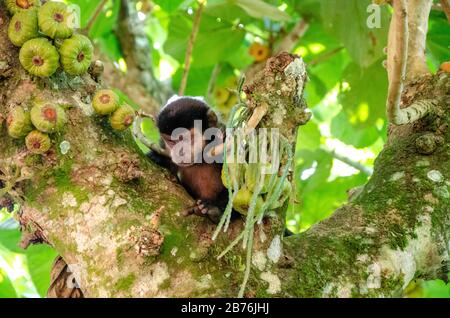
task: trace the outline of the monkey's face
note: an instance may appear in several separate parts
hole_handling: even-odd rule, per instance
[[[195,128],[188,129],[184,128],[176,128],[171,135],[162,133],[161,136],[165,145],[170,152],[172,161],[177,165],[183,167],[190,166],[197,163],[201,163],[203,159],[203,150],[206,144],[205,140],[204,140],[202,131]]]

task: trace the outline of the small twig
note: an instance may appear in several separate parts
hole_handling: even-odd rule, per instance
[[[347,157],[337,153],[335,150],[330,150],[324,147],[320,147],[322,148],[320,149],[329,154],[336,159],[360,171],[369,176],[371,176],[373,172],[373,169],[362,164]]]
[[[305,20],[301,20],[301,21],[297,23],[288,35],[284,37],[276,49],[277,53],[283,52],[284,51],[289,52],[293,49],[295,45],[299,40],[305,34],[309,27],[309,22],[308,24]]]
[[[104,0],[97,6],[96,10],[88,22],[86,27],[85,28],[85,32],[88,33],[89,33],[90,30],[98,17],[102,11],[108,0]]]
[[[212,100],[212,96],[214,91],[215,83],[216,85],[217,78],[220,73],[221,69],[221,67],[219,63],[217,63],[214,67],[210,80],[208,84],[207,95],[207,100],[210,101]]]
[[[323,62],[329,59],[344,49],[344,47],[338,47],[317,57],[309,62],[308,65],[309,66],[313,66]]]
[[[186,88],[190,67],[191,61],[191,57],[196,38],[199,28],[202,14],[205,2],[203,1],[199,1],[199,5],[196,12],[195,16],[192,31],[188,43],[185,58],[184,68],[183,75],[180,85],[179,92],[179,96],[183,96]]]
[[[440,0],[442,10],[443,10],[446,16],[449,23],[450,23],[450,4],[449,0]]]

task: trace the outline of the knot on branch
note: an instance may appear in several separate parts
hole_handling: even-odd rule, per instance
[[[269,59],[264,70],[257,75],[252,83],[245,86],[244,91],[247,96],[249,109],[256,109],[264,106],[265,115],[261,122],[260,127],[277,128],[291,143],[294,139],[295,131],[298,125],[303,125],[310,119],[311,115],[307,110],[307,106],[305,101],[302,96],[307,79],[306,66],[301,57],[283,52]]]
[[[133,157],[128,154],[124,153],[119,153],[119,159],[114,172],[114,176],[120,181],[124,183],[127,183],[140,178],[143,176],[143,172],[140,168],[139,160],[137,157]]]

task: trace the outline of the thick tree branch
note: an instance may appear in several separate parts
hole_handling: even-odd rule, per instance
[[[432,1],[428,0],[412,0],[408,2],[405,0],[393,0],[394,12],[389,33],[388,54],[388,71],[389,83],[387,103],[387,112],[390,122],[399,125],[410,123],[418,120],[429,113],[436,101],[431,100],[420,100],[413,103],[404,108],[400,107],[404,85],[406,80],[410,80],[429,73],[426,63],[425,56],[425,46],[428,17],[430,10]]]

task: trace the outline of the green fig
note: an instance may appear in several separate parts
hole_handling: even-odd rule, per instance
[[[119,106],[119,98],[115,92],[107,89],[103,89],[96,92],[92,101],[92,105],[96,113],[100,115],[107,115],[113,113]]]
[[[33,107],[31,110],[31,120],[33,124],[39,131],[47,133],[52,133],[60,131],[67,121],[66,115],[64,109],[58,105],[42,102],[35,102]]]
[[[17,13],[13,16],[10,22],[8,29],[8,36],[12,43],[16,46],[20,47],[26,42],[31,39],[35,38],[39,36],[37,22],[37,14],[36,10],[26,10]]]
[[[20,50],[19,59],[21,64],[30,74],[41,77],[49,77],[55,73],[59,66],[59,55],[55,47],[51,43],[50,41],[44,38],[36,38],[25,42]]]
[[[25,137],[33,128],[31,124],[30,116],[29,112],[26,112],[22,107],[18,106],[11,110],[6,120],[6,122],[8,133],[11,137],[17,139]]]
[[[56,38],[68,38],[72,36],[74,29],[75,13],[69,10],[66,4],[62,2],[57,2],[49,1],[40,7],[38,11],[38,22],[40,30],[46,35],[53,39]]]
[[[134,121],[135,117],[135,113],[134,109],[130,106],[126,104],[125,104],[121,106],[111,115],[110,122],[112,128],[117,131],[123,131],[130,127]]]
[[[251,201],[253,194],[251,191],[244,187],[244,188],[239,189],[233,201],[233,208],[240,213],[244,215],[246,215],[250,206]],[[264,203],[262,196],[258,196],[256,202],[255,212],[259,212],[262,207]]]
[[[71,37],[71,38],[64,40],[59,50],[61,58],[61,63],[63,67],[64,71],[71,75],[80,75],[85,73],[88,69],[91,63],[93,52],[93,47],[90,39],[83,35],[77,34]]]
[[[11,14],[15,14],[19,12],[31,10],[35,9],[40,6],[41,2],[40,0],[6,0],[6,5]]]
[[[26,135],[25,142],[27,148],[31,153],[36,154],[43,154],[47,152],[50,148],[51,146],[51,141],[48,135],[39,131],[35,130]]]

